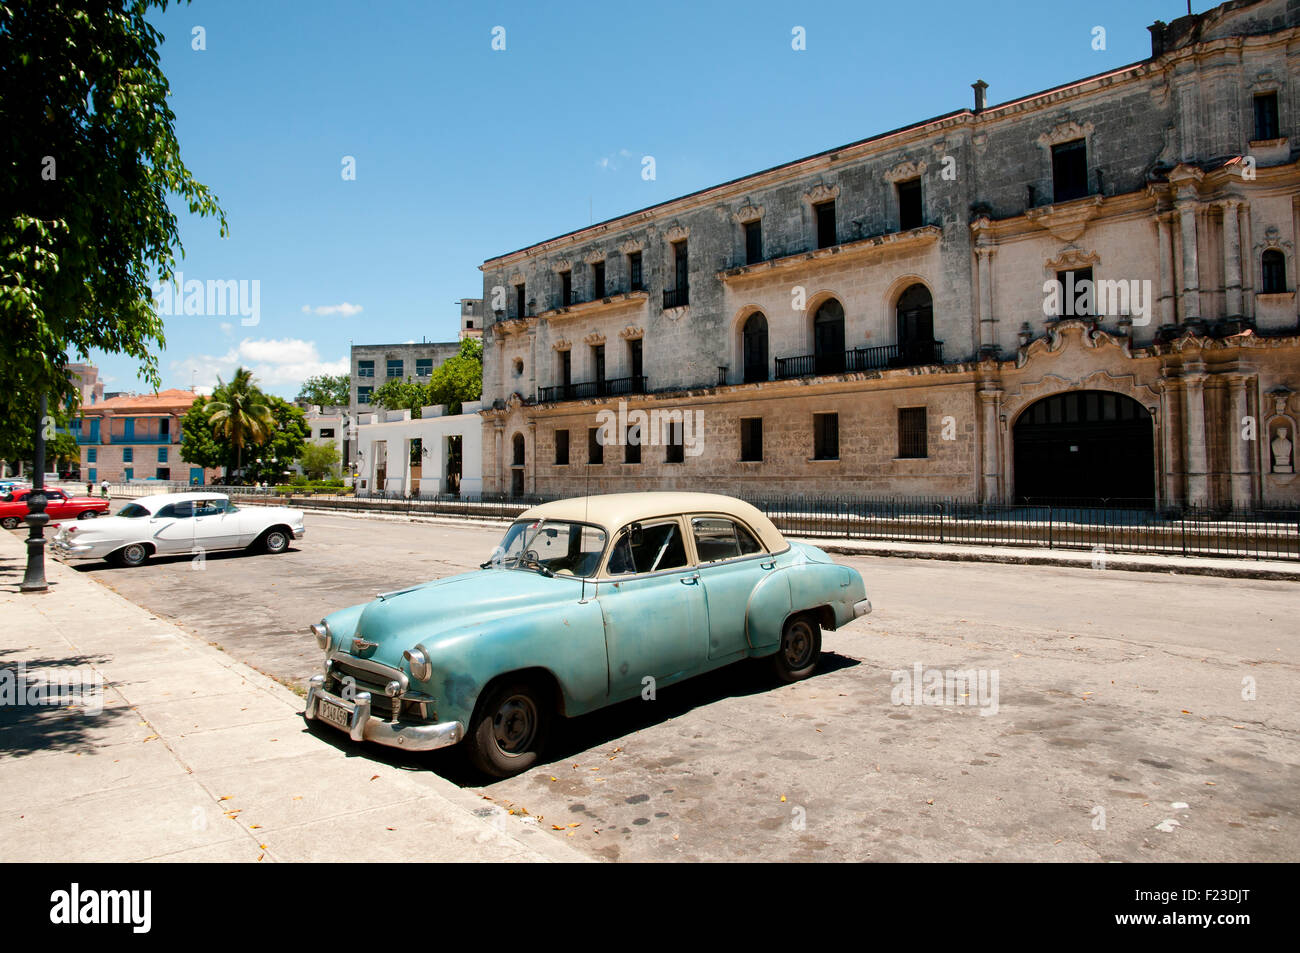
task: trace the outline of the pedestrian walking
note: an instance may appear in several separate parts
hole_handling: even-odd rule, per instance
[[[93,496],[93,481],[87,481],[87,496]]]
[[[101,482],[101,496],[106,499],[108,496],[109,483],[106,478]]]

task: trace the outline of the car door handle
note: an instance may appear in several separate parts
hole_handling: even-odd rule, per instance
[[[761,568],[766,570],[770,570],[774,568],[776,564],[775,561],[760,563]]]
[[[681,577],[680,582],[684,585],[696,585],[699,579],[698,574],[685,577]]]

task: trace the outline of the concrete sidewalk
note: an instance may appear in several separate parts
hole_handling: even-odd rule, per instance
[[[298,695],[51,558],[47,560],[48,594],[19,593],[26,548],[13,534],[0,532],[0,699],[24,670],[29,687],[43,673],[59,671],[103,676],[102,707],[0,704],[0,861],[358,861],[584,861],[588,858],[546,829],[508,814],[426,769],[389,763],[342,737],[307,732]]]

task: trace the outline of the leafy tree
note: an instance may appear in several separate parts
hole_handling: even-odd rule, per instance
[[[434,405],[441,404],[446,405],[448,414],[460,414],[462,402],[478,400],[482,395],[482,341],[472,338],[467,338],[461,342],[459,353],[445,361],[435,369],[427,386],[427,404]]]
[[[163,323],[153,304],[153,283],[170,281],[181,247],[176,217],[167,201],[174,196],[192,214],[218,217],[223,238],[227,233],[225,216],[212,193],[194,178],[181,159],[167,81],[159,62],[160,32],[147,20],[152,8],[165,9],[168,0],[103,0],[90,4],[32,0],[0,0],[0,155],[0,293],[0,448],[11,448],[35,427],[40,394],[46,394],[53,408],[77,393],[65,371],[71,351],[84,360],[93,348],[136,358],[145,380],[160,386],[156,355],[164,346]]]
[[[322,406],[347,406],[350,400],[351,380],[348,374],[338,375],[319,375],[307,378],[301,386],[296,399],[307,404]]]
[[[195,399],[181,421],[182,438],[180,452],[183,461],[202,467],[232,469],[235,463],[234,451],[228,442],[218,439],[213,433],[206,406],[212,398],[200,396]]]
[[[372,406],[389,410],[412,409],[412,418],[421,418],[421,407],[433,403],[428,398],[427,386],[409,377],[403,380],[395,378],[388,380],[373,392],[371,400]]]
[[[234,448],[236,455],[236,470],[242,472],[243,451],[248,444],[261,445],[269,440],[275,424],[265,398],[253,385],[251,371],[238,367],[229,385],[218,384],[225,390],[221,398],[209,402],[206,408],[214,437],[223,438]]]
[[[298,459],[312,431],[302,409],[283,399],[272,395],[267,395],[262,397],[270,413],[272,424],[267,440],[249,450],[250,459],[245,469],[246,475],[251,481],[272,484],[280,482],[294,460]]]
[[[304,446],[299,457],[299,463],[307,476],[318,479],[333,475],[340,458],[337,446],[334,442],[322,443],[307,442]]]

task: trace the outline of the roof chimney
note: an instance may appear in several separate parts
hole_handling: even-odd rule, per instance
[[[985,110],[986,104],[986,91],[989,85],[981,79],[971,85],[974,91],[974,112],[978,114]]]

